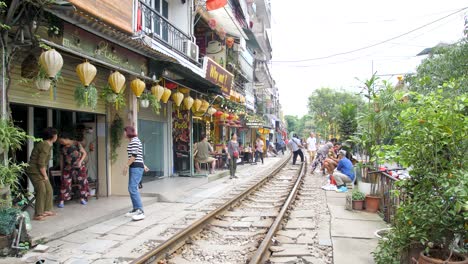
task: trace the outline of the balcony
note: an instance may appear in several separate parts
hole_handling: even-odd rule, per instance
[[[199,53],[198,46],[192,42],[192,38],[174,25],[164,16],[150,5],[145,2],[149,1],[140,0],[138,1],[137,24],[137,31],[142,31],[146,35],[157,41],[173,51],[181,55],[195,64],[199,65],[198,59]]]

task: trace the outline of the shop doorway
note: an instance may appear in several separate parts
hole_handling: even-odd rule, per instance
[[[93,181],[99,181],[99,196],[107,196],[107,184],[108,180],[107,173],[107,161],[106,140],[107,136],[105,115],[78,112],[56,109],[15,104],[11,104],[12,118],[16,125],[24,129],[28,134],[38,138],[42,137],[43,130],[47,127],[53,127],[57,129],[59,133],[64,132],[71,133],[77,140],[81,142],[87,153],[88,157],[86,163],[88,171],[88,177]],[[29,140],[15,155],[18,162],[23,162],[27,163],[34,145],[33,141]],[[49,163],[49,168],[60,168],[60,145],[56,142],[53,147],[52,157]],[[32,185],[27,183],[27,178],[25,174],[22,180],[22,186],[32,191]],[[51,178],[53,185],[58,186],[60,179]],[[55,188],[56,193],[59,188]]]
[[[143,178],[143,182],[151,181],[164,176],[164,166],[167,162],[167,158],[164,154],[165,144],[165,139],[166,137],[165,132],[167,129],[167,124],[163,122],[150,121],[144,120],[138,120],[138,134],[143,146],[143,157],[146,165],[150,170],[149,172],[145,173]]]

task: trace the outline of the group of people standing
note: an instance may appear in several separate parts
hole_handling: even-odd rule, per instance
[[[44,130],[42,140],[35,145],[31,153],[29,165],[26,172],[34,187],[35,193],[35,211],[33,219],[41,221],[48,217],[57,215],[53,210],[53,189],[49,179],[48,169],[51,157],[53,144],[57,141],[61,144],[60,155],[61,187],[60,185],[58,208],[64,208],[64,202],[72,198],[72,185],[77,184],[81,204],[86,205],[89,194],[88,177],[86,165],[87,153],[81,142],[75,139],[71,134],[64,132],[59,135],[55,128],[49,127]],[[123,131],[129,142],[127,149],[127,155],[128,159],[123,171],[124,176],[129,176],[128,188],[133,208],[126,215],[137,221],[145,218],[140,195],[138,189],[140,183],[144,172],[150,170],[144,165],[142,144],[138,137],[134,127],[128,126]]]
[[[49,127],[44,130],[43,134],[42,141],[36,144],[31,153],[29,164],[26,172],[34,187],[36,196],[34,220],[43,220],[49,216],[54,216],[55,212],[52,211],[53,205],[53,191],[48,174],[49,160],[51,159],[52,147],[57,140],[61,145],[60,156],[61,182],[58,207],[63,208],[64,202],[71,199],[72,193],[72,181],[74,180],[79,186],[80,203],[86,206],[89,193],[87,170],[85,162],[87,153],[79,141],[73,139],[71,135],[67,133],[62,133],[59,137],[56,128]]]

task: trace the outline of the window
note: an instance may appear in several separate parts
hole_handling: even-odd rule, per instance
[[[168,26],[166,20],[168,20],[169,8],[168,1],[164,0],[143,0],[141,1],[151,8],[151,10],[147,10],[143,8],[144,12],[143,16],[144,26],[144,31],[147,33],[151,33],[156,35],[163,39],[163,40],[168,41]]]

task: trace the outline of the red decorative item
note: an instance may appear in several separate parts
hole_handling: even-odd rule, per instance
[[[235,117],[234,116],[233,114],[228,114],[230,115],[226,118],[229,120],[231,120]]]
[[[178,85],[177,84],[172,82],[166,81],[165,83],[165,87],[172,90],[173,89],[177,88]]]
[[[226,40],[226,45],[228,48],[232,48],[234,44],[235,41],[233,37],[228,37]]]
[[[217,111],[214,115],[215,117],[219,117],[218,118],[224,114],[222,111]]]
[[[212,31],[213,30],[216,29],[217,23],[216,19],[213,18],[209,19],[208,24],[208,25]]]
[[[207,11],[215,10],[223,7],[227,4],[227,0],[207,0],[206,3],[206,7]]]
[[[250,29],[252,29],[254,24],[253,20],[252,22],[251,20],[249,24]]]

